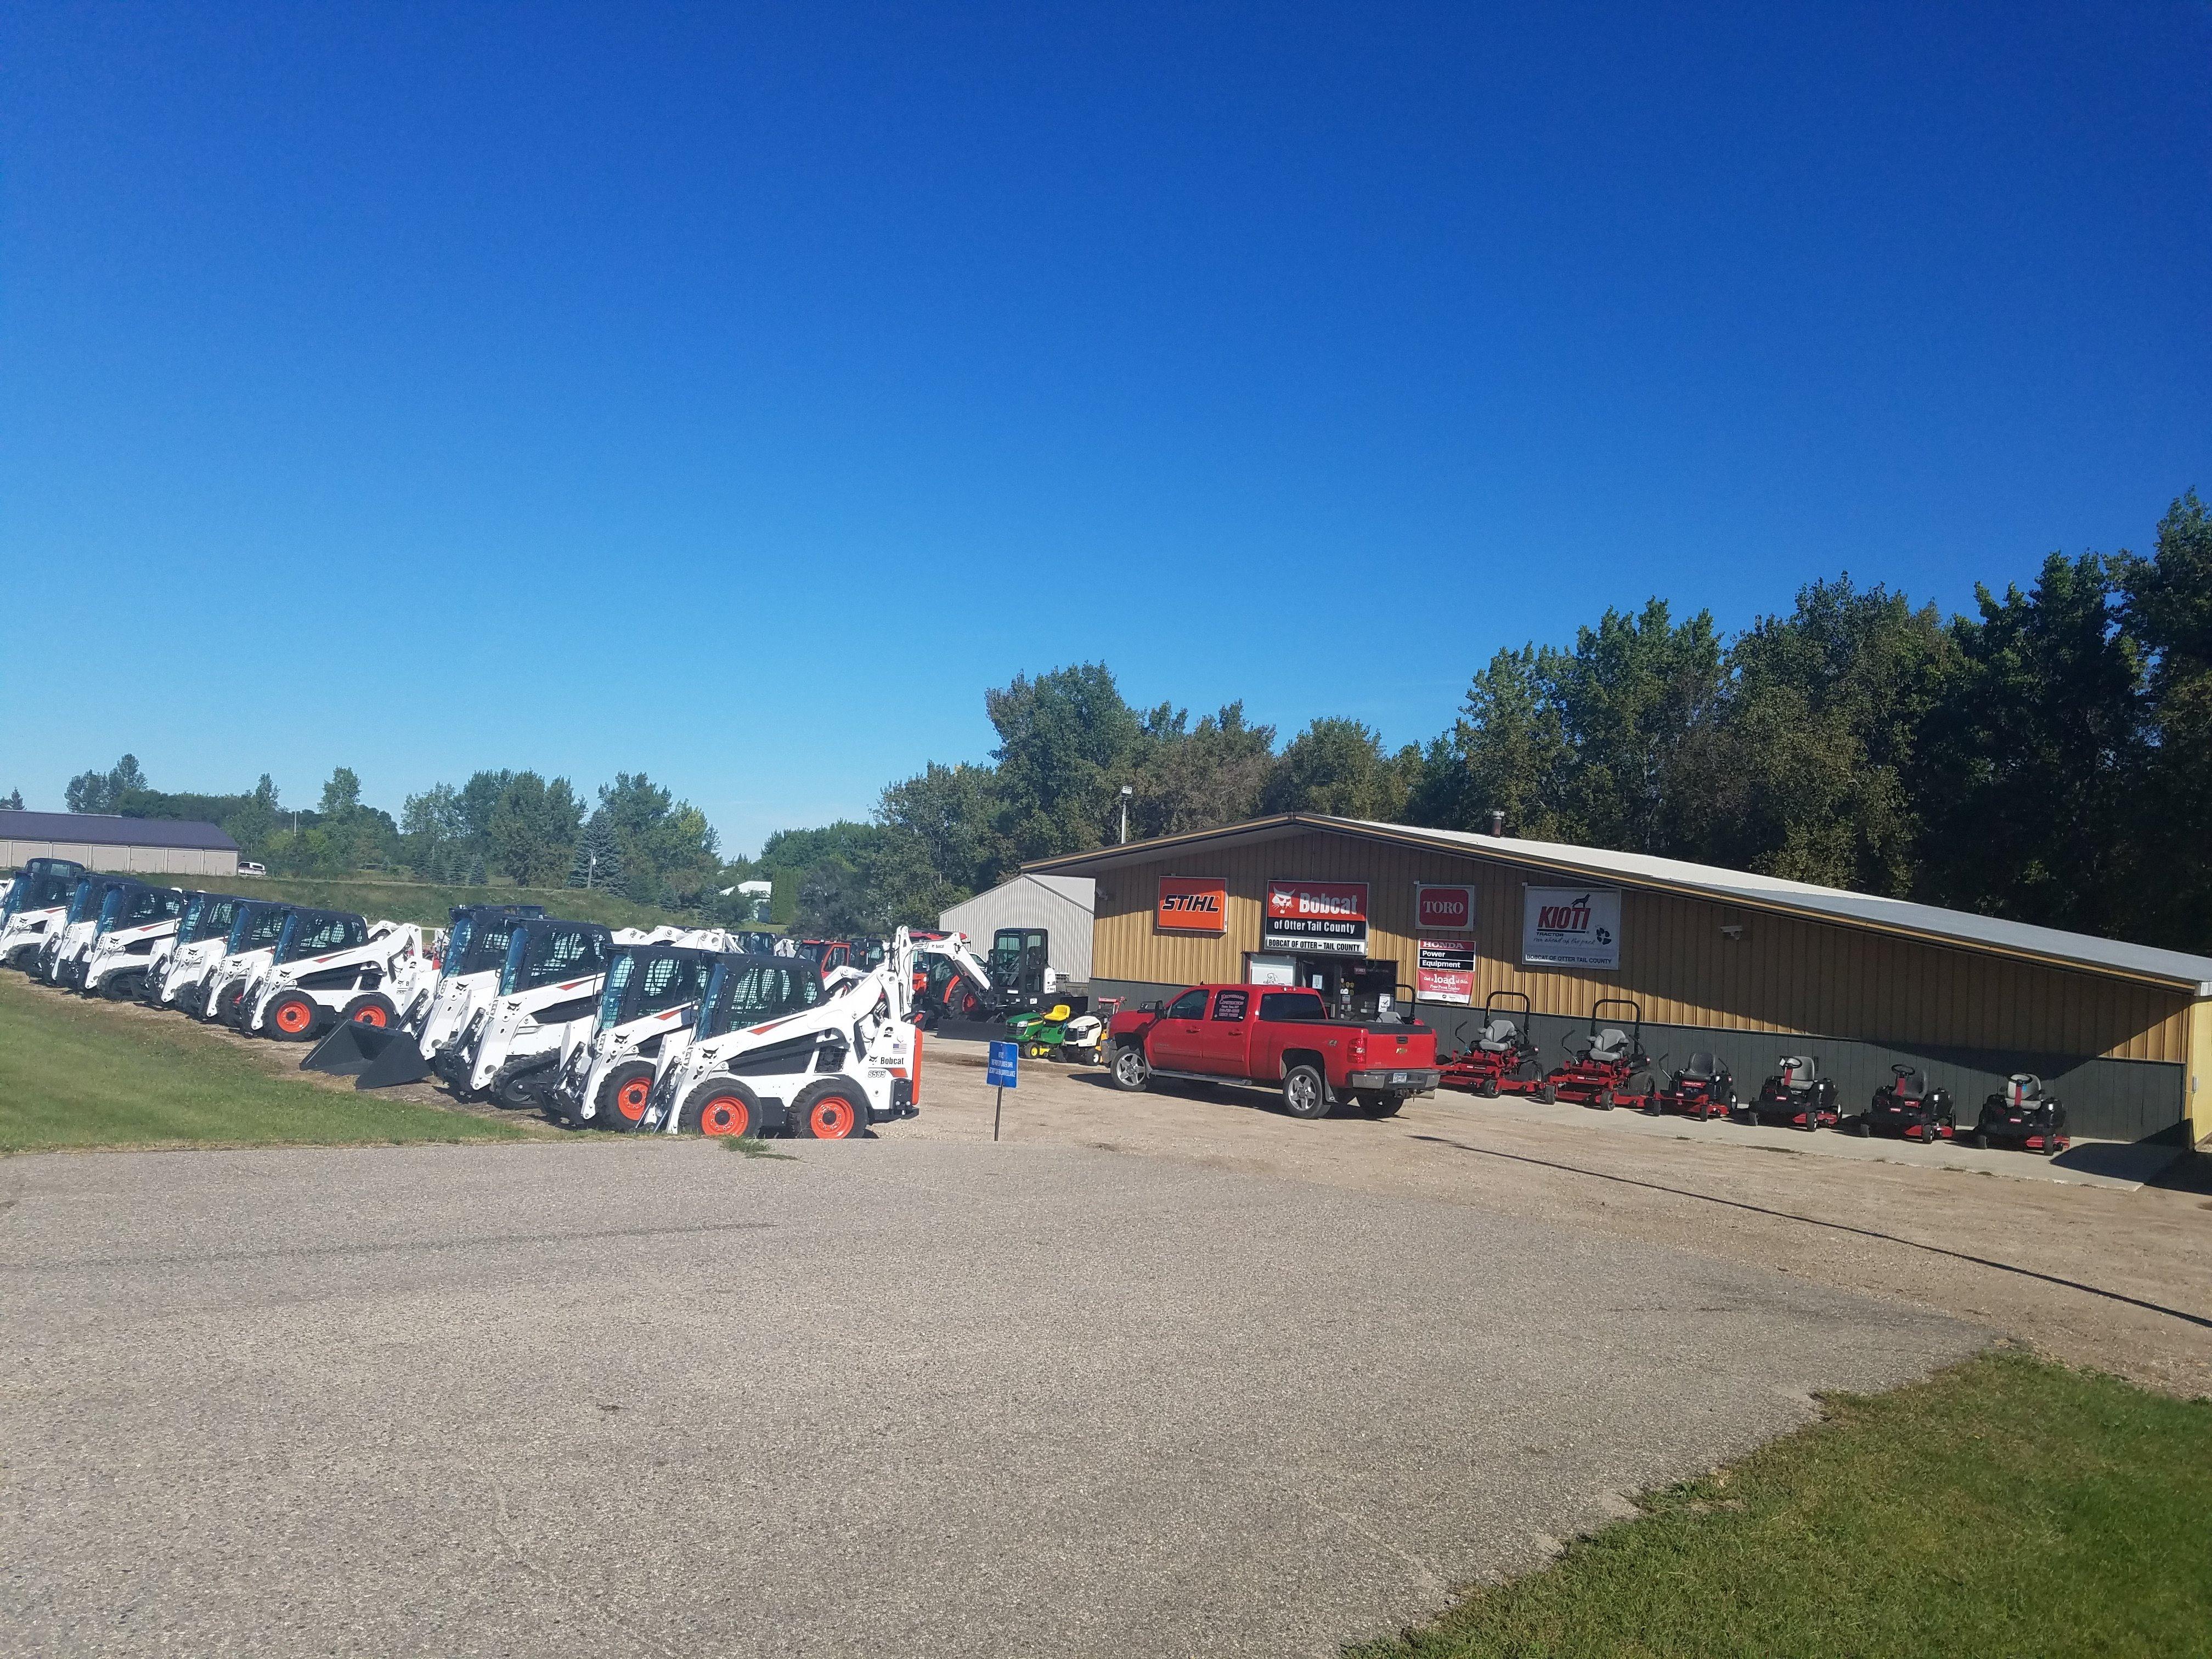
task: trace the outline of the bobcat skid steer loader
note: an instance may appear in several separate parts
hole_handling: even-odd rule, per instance
[[[290,916],[265,969],[252,980],[241,1006],[240,1030],[287,1042],[304,1042],[336,1024],[356,1024],[388,1030],[428,977],[421,929],[414,924],[380,921],[371,923],[356,914],[299,908]]]
[[[117,888],[136,884],[131,876],[88,872],[76,882],[64,920],[58,927],[50,929],[38,957],[34,975],[50,984],[67,988],[75,983],[75,976],[97,931],[107,895]]]
[[[544,1104],[574,1124],[627,1131],[641,1121],[660,1059],[689,1041],[717,963],[740,955],[732,935],[715,930],[686,934],[676,941],[617,946],[606,974],[593,1019],[568,1026],[558,1065],[543,1091]]]
[[[438,979],[428,999],[403,1012],[403,1026],[414,1034],[422,1060],[433,1062],[439,1050],[460,1036],[481,1007],[495,996],[514,929],[523,921],[544,917],[543,907],[491,905],[453,908]]]
[[[183,1006],[182,993],[189,986],[195,996],[209,969],[222,954],[238,907],[248,901],[232,895],[189,891],[175,933],[154,948],[141,988],[139,1000],[152,1007]]]
[[[77,882],[87,873],[82,865],[73,860],[49,858],[29,859],[9,888],[4,903],[0,905],[0,964],[27,971],[32,968],[51,930],[64,921]]]
[[[511,1109],[538,1106],[543,1089],[552,1081],[568,1028],[595,1015],[605,971],[617,944],[646,943],[647,934],[630,928],[614,933],[603,925],[545,918],[522,921],[511,934],[495,999],[475,1015],[460,1038],[433,1056],[433,1066],[463,1098],[489,1097]]]
[[[104,902],[100,922],[76,979],[82,993],[116,1001],[138,997],[157,947],[165,948],[176,932],[188,897],[184,890],[134,884],[112,890]]]
[[[265,969],[295,907],[275,901],[249,901],[238,906],[223,954],[213,963],[200,987],[193,1012],[202,1020],[236,1025],[240,1016],[240,1006],[249,981]]]
[[[915,949],[902,927],[881,964],[864,974],[848,967],[833,969],[811,1000],[794,986],[761,982],[770,973],[808,975],[812,965],[795,958],[733,958],[718,966],[717,978],[749,981],[725,1008],[710,993],[702,1032],[665,1064],[655,1083],[642,1127],[664,1133],[690,1132],[712,1136],[798,1136],[836,1140],[865,1135],[870,1125],[915,1116],[922,1037],[910,1018]]]

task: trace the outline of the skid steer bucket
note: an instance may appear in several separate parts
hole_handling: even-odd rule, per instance
[[[339,1023],[301,1061],[301,1069],[356,1078],[356,1089],[374,1089],[422,1081],[430,1074],[413,1035],[394,1028],[373,1026],[357,1021]]]

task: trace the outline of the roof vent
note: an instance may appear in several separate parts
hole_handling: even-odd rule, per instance
[[[1504,814],[1503,811],[1493,809],[1489,815],[1489,834],[1494,837],[1503,837],[1504,833]]]

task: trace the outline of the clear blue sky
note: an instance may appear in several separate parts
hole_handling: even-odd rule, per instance
[[[2212,479],[2212,9],[2201,3],[1296,7],[50,6],[25,0],[0,25],[0,532],[11,611],[0,641],[0,784],[53,807],[70,774],[135,750],[158,787],[240,788],[266,769],[296,804],[343,762],[380,805],[483,765],[529,766],[587,785],[640,768],[697,802],[742,852],[774,828],[865,812],[885,781],[990,748],[981,691],[1018,672],[1103,657],[1133,702],[1246,703],[1287,733],[1317,714],[1353,714],[1400,743],[1440,730],[1487,654],[1659,593],[1735,629],[1839,568],[1960,608],[1977,579],[2026,580],[2047,550],[2142,545],[2170,497]]]

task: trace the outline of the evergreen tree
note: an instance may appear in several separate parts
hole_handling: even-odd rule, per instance
[[[586,888],[627,897],[629,890],[619,842],[607,813],[602,809],[592,813],[577,840],[567,884],[571,888]]]
[[[7,796],[0,799],[0,810],[21,811],[24,810],[23,800],[20,789],[12,789]]]

